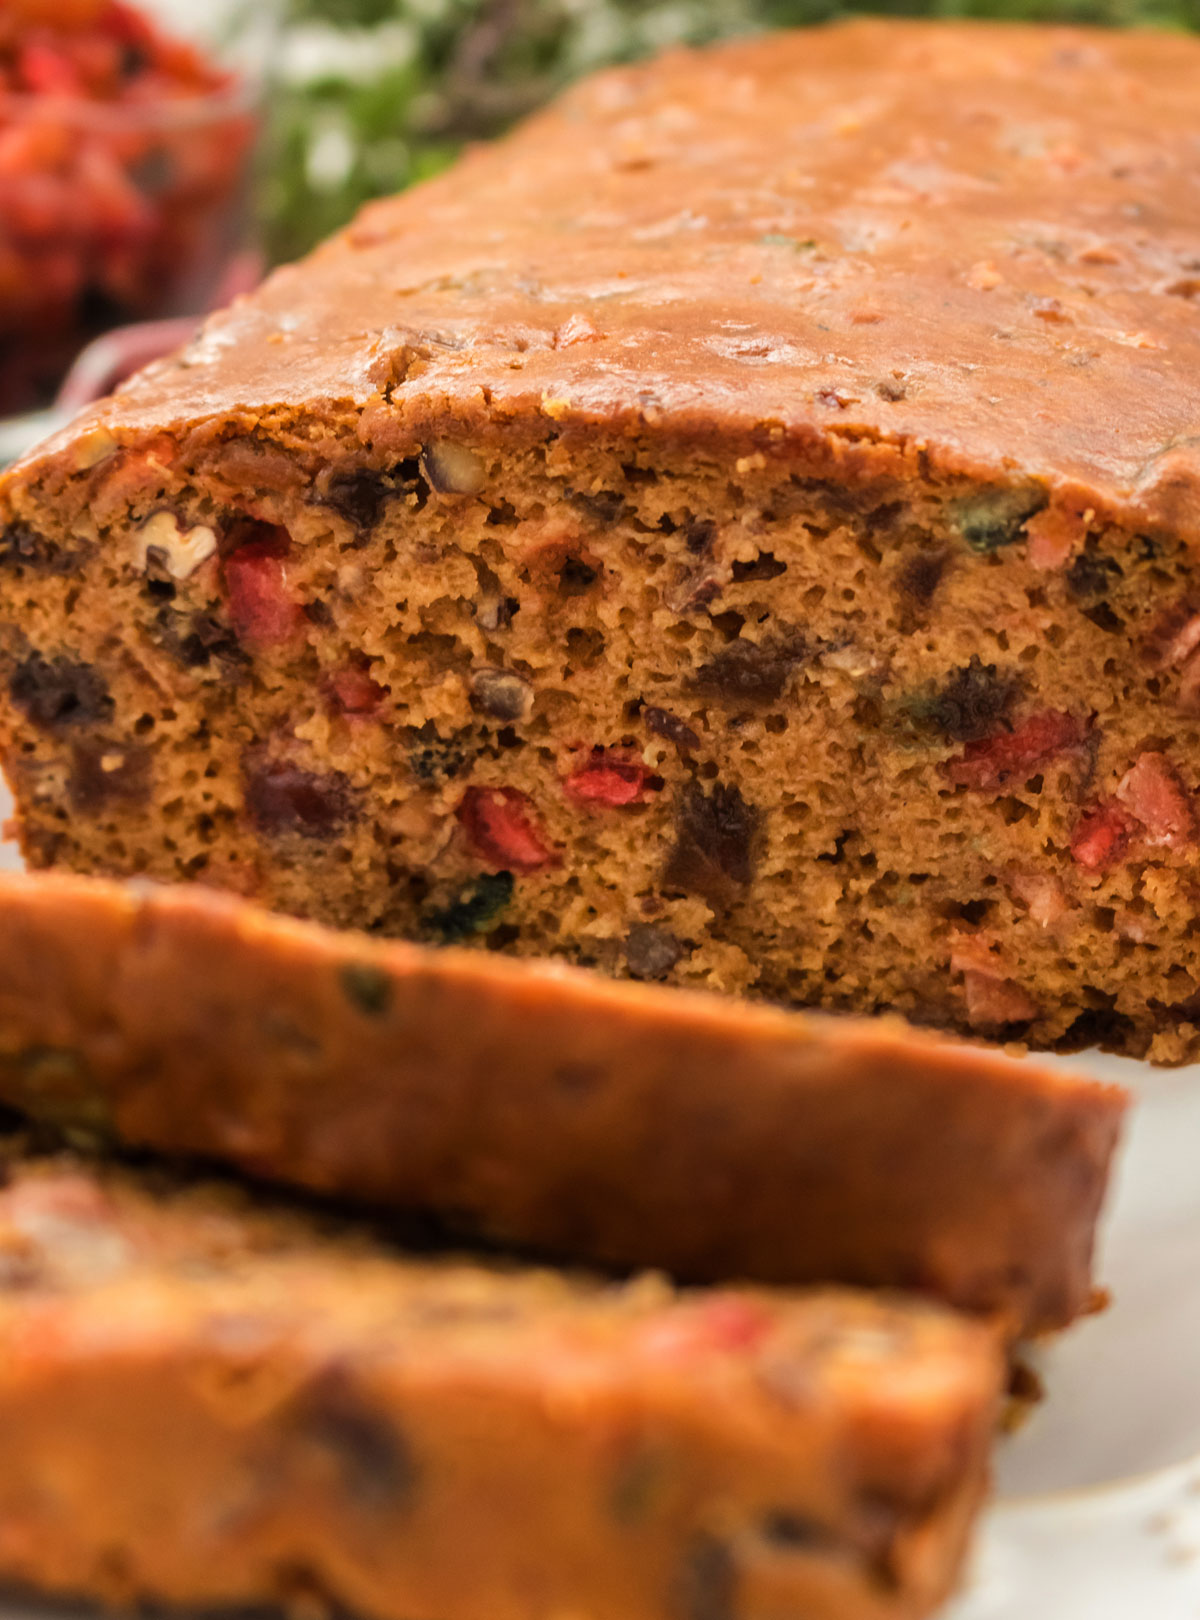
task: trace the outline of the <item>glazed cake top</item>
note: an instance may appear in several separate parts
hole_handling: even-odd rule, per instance
[[[210,324],[183,356],[153,368],[51,445],[58,450],[101,423],[119,439],[233,418],[233,428],[353,433],[379,453],[449,424],[541,437],[596,423],[678,444],[694,440],[900,472],[1038,479],[1122,520],[1200,534],[1200,38],[971,23],[862,21],[688,52],[593,77],[499,144],[473,152],[444,178],[366,209],[349,229]]]

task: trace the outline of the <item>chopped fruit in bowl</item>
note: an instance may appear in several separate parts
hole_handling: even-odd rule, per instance
[[[27,410],[47,402],[76,353],[92,338],[114,326],[210,308],[243,231],[242,201],[257,124],[252,86],[194,45],[174,37],[125,0],[7,0],[0,8],[0,414]]]

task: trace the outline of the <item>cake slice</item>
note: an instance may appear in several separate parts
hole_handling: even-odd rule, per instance
[[[881,20],[759,39],[606,73],[434,183],[381,204],[24,461],[0,486],[0,737],[30,863],[216,883],[330,923],[565,957],[637,978],[660,978],[1048,1043],[1097,1040],[1166,1061],[1200,1052],[1196,789],[1200,774],[1200,188],[1200,40],[1171,35]]]
[[[298,923],[195,885],[158,888],[67,876],[0,878],[0,1099],[78,1134],[226,1162],[258,1175],[374,1206],[431,1211],[467,1233],[610,1266],[660,1266],[689,1281],[744,1277],[782,1284],[824,1280],[925,1289],[968,1309],[1002,1311],[1016,1332],[1059,1328],[1090,1304],[1094,1231],[1126,1099],[1120,1089],[878,1022],[869,1024],[788,1013],[488,955],[381,942]]]
[[[0,1577],[57,1593],[194,1605],[304,1604],[391,1620],[539,1620],[572,1613],[608,1620],[917,1620],[952,1588],[981,1495],[1005,1367],[992,1331],[935,1306],[835,1291],[675,1293],[650,1276],[622,1285],[448,1259],[411,1260],[221,1189],[183,1190],[80,1162],[17,1160],[0,1195]]]

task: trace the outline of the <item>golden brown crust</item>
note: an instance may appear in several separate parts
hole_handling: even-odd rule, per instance
[[[174,1191],[82,1162],[15,1162],[0,1197],[0,1578],[110,1599],[230,1604],[314,1601],[390,1620],[533,1620],[574,1611],[605,1620],[759,1620],[800,1613],[840,1620],[915,1620],[952,1586],[982,1489],[1004,1367],[994,1334],[935,1307],[833,1291],[799,1295],[733,1290],[678,1295],[653,1278],[608,1287],[555,1274],[406,1259],[217,1189]]]
[[[972,23],[861,21],[668,57],[594,78],[497,147],[475,152],[448,177],[370,208],[352,228],[215,320],[191,350],[145,375],[10,477],[17,487],[101,426],[123,442],[162,432],[288,428],[311,444],[337,435],[377,447],[424,442],[437,423],[534,438],[600,424],[669,444],[752,445],[833,475],[1028,477],[1121,520],[1196,539],[1200,340],[1193,312],[1200,254],[1200,202],[1193,181],[1200,43],[1176,36]]]
[[[1094,1229],[1126,1098],[1118,1089],[907,1031],[899,1024],[812,1019],[703,996],[611,983],[571,969],[338,935],[205,892],[47,876],[0,881],[0,1097],[50,1120],[158,1149],[223,1159],[257,1174],[376,1205],[431,1209],[505,1240],[603,1263],[662,1266],[693,1280],[743,1275],[777,1283],[826,1279],[925,1288],[968,1308],[1001,1310],[1026,1331],[1059,1327],[1088,1306]]]

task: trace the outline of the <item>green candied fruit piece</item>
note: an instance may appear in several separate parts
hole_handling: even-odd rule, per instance
[[[999,489],[985,491],[950,502],[950,509],[960,535],[969,549],[980,554],[989,554],[1021,540],[1024,523],[1047,504],[1043,493],[1022,489]]]
[[[99,1090],[82,1055],[71,1048],[36,1045],[0,1054],[0,1087],[6,1097],[35,1120],[61,1134],[71,1144],[82,1148],[105,1146],[115,1138],[110,1104]]]
[[[345,995],[358,1010],[369,1017],[383,1017],[391,1005],[393,989],[391,980],[387,972],[371,963],[353,962],[344,965],[340,972],[340,982]]]
[[[787,247],[797,252],[803,252],[815,250],[818,244],[815,238],[799,239],[786,233],[774,232],[768,232],[758,238],[759,245]]]
[[[431,914],[428,921],[446,943],[452,943],[483,932],[498,918],[511,902],[514,890],[514,880],[511,873],[503,871],[496,874],[485,875],[476,880],[470,889],[449,907]]]

